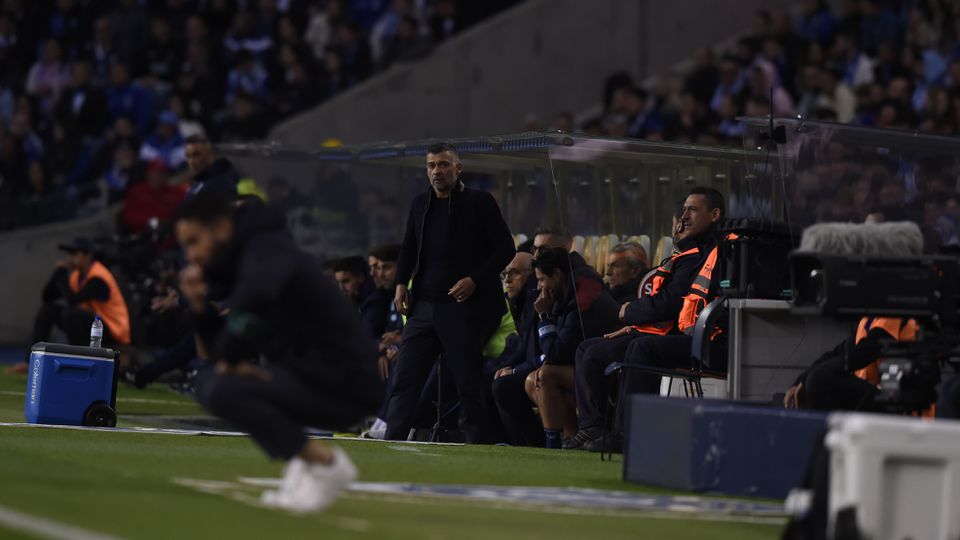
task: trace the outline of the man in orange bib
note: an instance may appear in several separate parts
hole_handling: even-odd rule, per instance
[[[85,238],[77,238],[71,243],[58,246],[68,255],[57,263],[57,267],[44,289],[42,295],[42,305],[35,319],[32,342],[48,341],[54,326],[66,334],[67,342],[72,345],[89,345],[91,326],[96,316],[104,322],[103,347],[111,347],[122,344],[129,344],[131,339],[130,322],[127,306],[113,275],[104,265],[95,259],[93,242]],[[22,362],[6,370],[15,373],[26,373],[28,363]]]
[[[65,332],[70,345],[88,345],[91,325],[97,315],[104,323],[104,346],[131,343],[130,320],[126,303],[113,275],[108,268],[94,257],[95,248],[93,242],[85,238],[77,238],[71,243],[59,246],[68,255],[57,264],[57,268],[43,292],[43,304],[35,321],[33,342],[47,340],[54,325]]]

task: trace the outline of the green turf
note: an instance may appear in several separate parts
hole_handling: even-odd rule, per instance
[[[573,515],[497,506],[486,503],[427,500],[421,498],[348,495],[323,515],[297,516],[247,505],[219,495],[206,494],[171,483],[172,477],[235,481],[238,476],[279,476],[280,464],[268,462],[247,438],[111,433],[35,428],[0,428],[0,506],[125,538],[292,538],[304,537],[397,539],[544,538],[702,538],[731,539],[774,538],[780,533],[777,526],[741,523],[664,519],[636,513]],[[410,445],[347,441],[340,443],[360,466],[361,480],[537,486],[569,486],[654,492],[620,481],[620,463],[601,463],[595,454],[501,447],[418,446],[416,451],[401,451]],[[0,393],[0,415],[7,417],[22,407],[22,402]],[[184,399],[158,390],[142,394],[126,389],[120,396],[150,396],[177,401]],[[138,409],[139,413],[171,414],[185,405],[167,405],[165,409]],[[0,390],[25,383],[22,377],[0,377]],[[0,537],[7,538],[6,530],[0,528]]]

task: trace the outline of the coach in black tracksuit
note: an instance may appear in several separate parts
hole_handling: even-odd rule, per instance
[[[198,295],[186,288],[183,292],[197,318],[196,330],[214,368],[207,370],[198,383],[196,398],[207,410],[246,431],[272,457],[288,460],[305,452],[308,442],[303,432],[304,426],[345,429],[375,412],[383,399],[383,386],[377,371],[375,346],[355,307],[324,274],[314,258],[300,250],[285,230],[283,217],[257,200],[246,201],[236,208],[218,192],[203,190],[184,205],[177,223],[177,234],[189,262],[201,267],[209,293]]]
[[[511,235],[491,194],[466,188],[459,180],[462,165],[452,145],[440,144],[429,148],[426,162],[431,189],[413,200],[398,262],[396,297],[397,310],[408,316],[396,365],[397,372],[394,389],[389,401],[386,439],[406,440],[413,424],[418,397],[438,356],[442,355],[443,366],[453,377],[465,416],[464,429],[467,442],[486,442],[486,415],[482,349],[485,341],[497,327],[506,308],[499,274],[512,259],[515,251]],[[412,290],[406,285],[412,281]]]

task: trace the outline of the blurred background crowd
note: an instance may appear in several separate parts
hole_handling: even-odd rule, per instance
[[[5,0],[0,5],[0,230],[94,214],[126,197],[168,201],[160,206],[175,208],[186,187],[185,139],[200,135],[218,143],[263,139],[272,125],[338,94],[396,62],[415,60],[429,54],[433,46],[517,0],[471,2],[460,0],[63,0],[36,2]],[[135,229],[142,225],[121,220],[121,225]]]

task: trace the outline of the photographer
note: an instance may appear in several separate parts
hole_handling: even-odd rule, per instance
[[[787,392],[784,401],[785,408],[802,408],[827,411],[840,410],[878,411],[874,398],[878,395],[879,376],[878,371],[881,343],[887,339],[900,342],[915,341],[918,328],[914,320],[866,317],[861,319],[855,336],[841,343],[834,349],[821,356],[807,371],[802,374]]]

